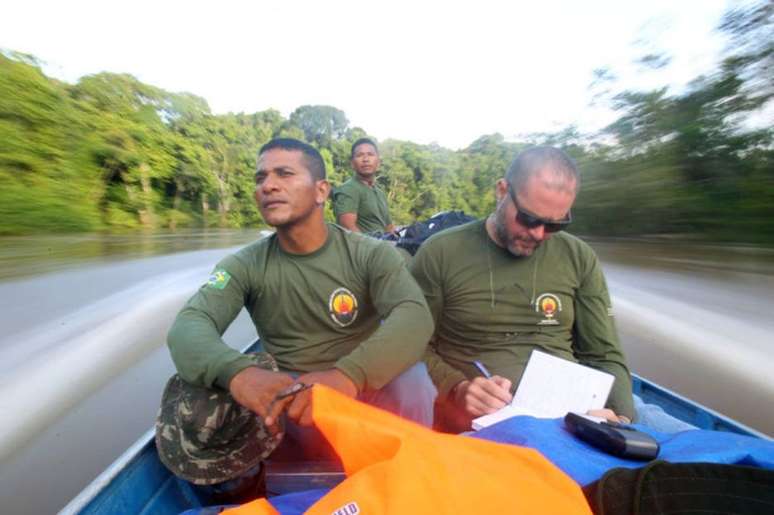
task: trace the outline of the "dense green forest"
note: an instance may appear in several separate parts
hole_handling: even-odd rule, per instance
[[[493,186],[517,151],[530,144],[547,143],[562,147],[578,161],[584,181],[575,210],[574,232],[609,236],[674,235],[714,241],[774,243],[774,130],[770,121],[751,125],[749,121],[764,116],[774,93],[774,3],[767,2],[728,12],[719,27],[730,43],[715,72],[695,79],[686,90],[675,93],[664,88],[653,91],[615,91],[614,70],[597,69],[595,83],[606,91],[601,99],[616,110],[619,118],[598,134],[582,134],[572,127],[553,134],[535,134],[518,142],[508,142],[499,134],[483,135],[463,150],[453,151],[439,146],[392,140],[381,141],[382,173],[379,179],[387,193],[396,223],[405,224],[442,210],[459,209],[481,217],[493,208]],[[274,136],[302,138],[320,148],[334,186],[349,177],[349,152],[352,141],[368,134],[367,128],[351,127],[344,112],[332,106],[300,106],[287,119],[274,109],[250,114],[212,114],[205,100],[189,93],[173,93],[142,83],[130,75],[106,73],[83,77],[74,85],[46,77],[35,58],[7,50],[0,54],[0,235],[48,232],[257,226],[263,224],[253,199],[256,150]],[[649,55],[642,58],[643,66],[659,67],[668,62],[668,56]]]

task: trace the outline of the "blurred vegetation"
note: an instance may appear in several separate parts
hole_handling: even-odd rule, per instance
[[[574,232],[611,236],[676,235],[718,241],[774,243],[774,130],[769,122],[749,124],[771,107],[774,90],[774,3],[765,2],[727,13],[720,27],[730,43],[715,73],[696,78],[686,90],[670,94],[666,88],[653,91],[608,91],[606,103],[618,112],[618,119],[599,134],[581,134],[571,127],[554,134],[534,134],[519,142],[506,142],[500,134],[483,135],[463,150],[453,151],[438,146],[391,140],[381,142],[382,173],[379,179],[387,193],[395,221],[403,225],[446,209],[460,209],[480,217],[493,210],[493,186],[517,151],[533,143],[560,145],[580,163],[584,181],[575,210]],[[198,227],[238,227],[262,224],[252,196],[257,148],[275,136],[291,136],[311,142],[322,151],[332,184],[340,184],[350,175],[349,154],[351,142],[368,134],[364,129],[350,126],[345,113],[331,106],[300,106],[286,119],[274,109],[251,114],[213,115],[204,99],[185,93],[172,93],[142,83],[130,75],[105,73],[84,77],[75,86],[46,77],[33,57],[7,51],[0,55],[0,234]],[[668,66],[670,57],[650,54],[637,61],[654,69]],[[598,69],[596,80],[614,88],[614,73]]]

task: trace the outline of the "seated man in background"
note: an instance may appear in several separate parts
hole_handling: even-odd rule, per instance
[[[338,224],[354,232],[362,232],[377,235],[394,232],[395,228],[391,220],[386,196],[376,183],[380,162],[379,154],[375,142],[367,138],[360,138],[351,146],[351,164],[355,174],[340,186],[334,189],[333,196],[333,209]]]
[[[519,154],[495,186],[496,209],[488,218],[443,231],[428,239],[420,248],[411,265],[412,272],[424,292],[436,324],[436,330],[425,357],[429,372],[438,389],[436,424],[439,428],[456,432],[470,430],[472,418],[495,412],[510,402],[531,353],[535,349],[612,374],[615,380],[606,408],[593,414],[627,423],[634,418],[631,378],[616,332],[608,290],[598,259],[590,247],[579,239],[562,231],[571,222],[571,211],[580,183],[580,177],[574,162],[560,150],[548,147],[534,147]],[[474,363],[477,359],[494,375],[490,378],[482,377]]]
[[[293,139],[276,139],[261,147],[256,176],[256,202],[265,221],[277,231],[220,261],[207,283],[186,303],[169,332],[168,343],[178,374],[167,385],[157,426],[157,443],[162,461],[176,474],[198,485],[216,485],[219,493],[254,489],[254,485],[233,484],[248,477],[260,477],[260,462],[274,450],[281,435],[282,412],[287,418],[286,434],[297,439],[300,446],[314,447],[321,436],[304,427],[311,424],[311,391],[285,397],[281,393],[294,384],[322,384],[427,426],[431,425],[435,390],[421,360],[432,331],[432,319],[422,294],[395,249],[387,243],[350,232],[323,221],[323,206],[330,193],[321,156],[313,147]],[[227,346],[220,337],[244,306],[258,331],[265,354],[245,355]],[[217,498],[235,503],[238,498]]]

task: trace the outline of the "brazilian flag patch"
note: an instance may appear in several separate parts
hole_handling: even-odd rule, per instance
[[[215,288],[221,290],[225,288],[229,281],[231,277],[229,273],[222,269],[216,269],[209,277],[207,282],[207,286]]]

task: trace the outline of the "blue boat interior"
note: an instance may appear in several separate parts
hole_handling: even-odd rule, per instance
[[[127,513],[146,514],[177,514],[189,509],[210,505],[207,499],[202,499],[191,485],[171,474],[158,459],[152,431],[148,431],[124,456],[67,506],[62,513],[97,514]],[[645,402],[659,405],[670,414],[702,429],[725,431],[755,437],[768,437],[691,401],[634,375],[633,380],[634,392],[642,397]],[[267,492],[269,497],[298,491],[333,487],[345,478],[339,462],[279,461],[275,460],[267,462]]]

